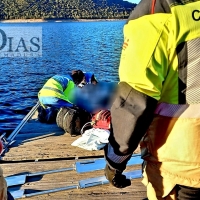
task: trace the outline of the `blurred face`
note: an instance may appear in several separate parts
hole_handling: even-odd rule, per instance
[[[87,84],[83,87],[82,88],[78,87],[73,90],[73,96],[75,100],[74,104],[78,105],[77,106],[86,110],[89,112],[93,113],[101,109],[110,109],[111,105],[112,100],[113,102],[113,97],[115,96],[118,84],[116,83],[98,82],[99,83],[94,86],[93,84]]]

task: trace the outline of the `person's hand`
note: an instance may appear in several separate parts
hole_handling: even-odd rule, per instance
[[[105,173],[105,175],[108,181],[114,186],[118,188],[123,188],[131,185],[131,183],[130,179],[127,179],[125,175],[122,174],[122,172],[115,170],[111,169],[106,163],[105,171],[104,169]]]

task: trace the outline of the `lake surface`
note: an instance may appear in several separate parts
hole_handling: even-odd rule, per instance
[[[89,71],[94,72],[99,81],[118,81],[118,69],[121,50],[123,39],[123,27],[126,21],[122,20],[123,21],[107,21],[73,22],[63,22],[25,23],[0,23],[0,29],[3,28],[14,27],[18,30],[18,27],[27,28],[29,27],[42,28],[42,57],[0,57],[0,129],[0,133],[6,132],[9,133],[14,129],[37,102],[37,94],[39,90],[43,85],[47,79],[56,74],[63,74],[68,73],[75,69],[80,69],[84,71]],[[2,42],[2,38],[0,35],[0,46]]]

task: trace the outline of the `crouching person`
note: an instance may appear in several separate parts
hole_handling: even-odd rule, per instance
[[[52,77],[47,81],[39,92],[38,95],[39,100],[41,104],[45,107],[54,107],[58,108],[63,107],[73,107],[73,103],[71,101],[73,97],[71,97],[71,91],[84,80],[85,76],[83,72],[80,70],[79,70],[72,71],[72,74],[63,75],[59,75],[59,74]]]
[[[82,82],[84,82],[85,78],[85,77],[84,73],[80,70],[73,70],[71,74],[61,75],[59,74],[52,77],[47,81],[39,92],[38,95],[39,101],[41,105],[38,109],[38,119],[40,122],[47,123],[55,123],[57,114],[59,109],[62,107],[73,108],[74,106],[73,101],[72,103],[73,97],[72,90]]]

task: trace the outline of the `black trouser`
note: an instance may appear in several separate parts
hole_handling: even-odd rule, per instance
[[[200,200],[200,188],[194,188],[180,185],[176,185],[175,188],[177,192],[177,200]],[[148,198],[144,199],[142,200],[148,200]]]
[[[180,185],[176,185],[175,187],[177,192],[177,200],[200,200],[200,188],[194,188]]]
[[[196,188],[179,185],[176,185],[175,187],[177,194],[177,200],[200,200],[200,188]],[[145,167],[146,163],[145,160],[142,164],[142,174]],[[145,200],[149,200],[147,199],[142,199]]]
[[[14,200],[14,199],[10,192],[8,190],[7,192],[7,200]]]

